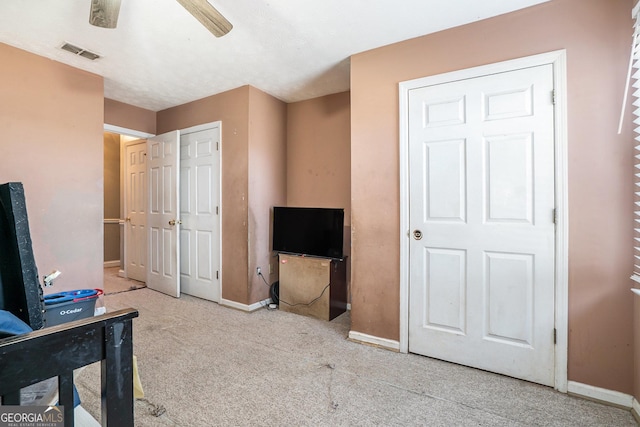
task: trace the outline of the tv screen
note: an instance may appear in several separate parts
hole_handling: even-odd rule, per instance
[[[344,209],[324,208],[282,207],[274,207],[273,218],[273,250],[278,252],[341,259],[343,258]]]

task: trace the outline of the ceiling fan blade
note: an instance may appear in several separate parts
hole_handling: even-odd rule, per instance
[[[116,28],[121,2],[121,0],[92,0],[89,21],[90,24],[96,26],[104,28]]]
[[[177,0],[181,5],[212,33],[217,37],[225,36],[234,26],[221,14],[206,0]]]

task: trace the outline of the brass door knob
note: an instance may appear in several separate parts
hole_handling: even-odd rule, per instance
[[[423,236],[422,232],[419,230],[414,230],[413,233],[414,239],[417,240],[421,240]]]
[[[171,226],[175,226],[177,224],[182,224],[182,221],[181,220],[177,220],[173,219],[169,221],[169,225]]]

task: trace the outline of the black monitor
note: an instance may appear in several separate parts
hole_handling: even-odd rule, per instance
[[[277,252],[337,259],[343,259],[344,209],[330,208],[284,207],[274,207],[273,216],[273,250]]]

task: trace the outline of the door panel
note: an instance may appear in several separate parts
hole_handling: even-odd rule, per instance
[[[179,261],[178,238],[180,227],[180,221],[178,205],[179,141],[179,132],[175,131],[147,139],[149,187],[148,203],[149,207],[148,217],[149,245],[149,268],[147,272],[147,286],[151,288],[175,297],[180,297],[180,278],[178,272]]]
[[[485,200],[486,221],[491,222],[515,222],[532,223],[533,213],[533,142],[531,134],[489,137],[485,140],[486,148],[486,163],[483,168],[487,172],[487,196]]]
[[[464,222],[466,218],[466,199],[465,140],[434,141],[424,145],[423,161],[428,167],[424,169],[425,188],[430,196],[424,199],[427,205],[424,211],[426,215],[425,221],[447,221]]]
[[[180,149],[181,153],[180,167],[181,183],[181,217],[183,221],[180,246],[181,254],[181,280],[182,292],[202,298],[218,302],[220,298],[220,240],[219,211],[220,189],[220,156],[218,148],[220,141],[220,129],[218,125],[213,128],[184,134],[181,137]]]
[[[412,238],[409,249],[410,268],[409,287],[409,351],[549,385],[554,385],[554,314],[555,310],[554,255],[555,227],[553,221],[554,202],[553,77],[551,64],[409,90],[409,212],[411,229],[422,233]]]
[[[492,252],[485,252],[486,292],[485,296],[488,306],[486,322],[487,337],[497,340],[502,340],[508,343],[519,343],[529,345],[533,344],[532,338],[534,326],[533,317],[533,287],[534,283],[533,270],[533,256],[529,254],[515,254]]]
[[[426,309],[424,312],[428,317],[424,320],[424,324],[431,328],[444,330],[455,333],[466,333],[466,252],[460,250],[425,248],[423,252],[425,257],[425,265],[430,285],[425,295],[426,299],[425,304]]]

